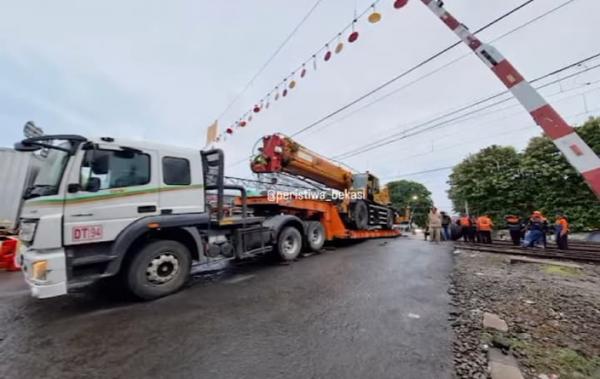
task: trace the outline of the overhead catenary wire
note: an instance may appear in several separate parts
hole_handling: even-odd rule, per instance
[[[389,179],[402,178],[421,175],[438,172],[449,170],[455,167],[455,165],[451,166],[445,166],[426,170],[407,173],[393,175],[385,176],[379,179]],[[574,117],[578,117],[584,115],[590,115],[600,110],[600,108],[596,108],[594,109],[578,113],[574,115],[569,116],[569,118]],[[524,129],[527,127],[531,127],[536,125],[532,123],[527,126],[519,129]],[[460,146],[457,144],[453,146]]]
[[[472,56],[472,52],[468,52],[425,74],[416,78],[400,87],[389,92],[359,107],[339,118],[334,120],[322,127],[314,130],[311,135],[330,127],[353,116],[354,115],[410,87],[419,82],[432,76],[437,73],[466,58]],[[537,16],[490,40],[490,44],[496,42],[534,23],[543,19],[577,0],[569,0]]]
[[[373,89],[355,99],[307,126],[291,134],[292,138],[311,129],[349,108],[390,85],[400,79],[406,76],[448,52],[463,43],[459,41],[443,49],[415,65],[398,75],[379,85]],[[522,9],[536,0],[528,0],[500,16],[475,31],[474,34],[478,34]]]
[[[241,97],[252,85],[257,78],[261,75],[282,50],[314,12],[318,6],[323,0],[317,0],[296,26],[278,46],[275,50],[258,70],[245,85],[228,104],[225,108],[216,119],[221,119]]]
[[[370,96],[376,93],[402,78],[446,53],[462,43],[460,40],[433,55],[407,70],[382,84],[351,102],[313,123],[289,135],[292,137],[296,136],[316,126],[340,113]],[[502,21],[535,1],[536,0],[528,0],[484,25],[475,31],[475,34],[479,33]],[[252,156],[249,156],[231,163],[228,167],[233,167],[238,165],[247,161]],[[363,17],[372,6],[377,4],[381,0],[376,0],[372,5],[356,17]],[[342,31],[343,32],[353,26],[354,20]],[[310,61],[310,59],[300,65],[297,70]],[[321,47],[313,56],[313,57],[325,48]],[[338,38],[336,34],[328,43]],[[568,0],[571,2],[576,0]]]
[[[337,159],[344,159],[358,155],[395,142],[399,140],[414,136],[433,129],[445,124],[492,107],[508,101],[513,100],[512,96],[507,98],[466,113],[449,120],[441,121],[440,123],[428,126],[433,123],[483,104],[500,97],[511,91],[505,90],[455,110],[446,113],[412,127],[382,138],[333,157]],[[600,57],[600,52],[591,56],[555,70],[530,81],[531,84],[555,75],[592,60]],[[600,65],[596,65],[584,69],[566,77],[557,79],[553,81],[535,88],[540,89],[600,67]]]

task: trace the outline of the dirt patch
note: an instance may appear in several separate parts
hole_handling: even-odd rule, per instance
[[[517,357],[525,378],[537,378],[541,374],[558,374],[561,379],[580,378],[600,378],[600,266],[583,264],[580,268],[563,267],[534,263],[510,263],[510,256],[463,251],[455,253],[455,265],[450,292],[455,310],[450,315],[456,338],[454,344],[456,375],[460,378],[488,378],[486,351],[492,345],[510,352]],[[507,322],[509,329],[508,333],[493,333],[482,329],[483,312],[495,313]]]

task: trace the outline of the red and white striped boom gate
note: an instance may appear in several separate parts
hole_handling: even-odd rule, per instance
[[[600,198],[600,159],[575,131],[511,64],[500,52],[491,45],[483,43],[461,23],[445,10],[442,0],[420,0],[438,17],[466,44],[472,49],[475,53],[496,75],[530,114],[536,122],[564,155],[573,167],[580,172],[594,193]]]

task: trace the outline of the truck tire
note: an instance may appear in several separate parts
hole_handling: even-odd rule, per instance
[[[322,249],[326,239],[325,234],[325,230],[321,222],[317,221],[308,221],[306,229],[306,237],[308,248],[312,251],[318,252]]]
[[[358,200],[352,203],[350,208],[352,221],[354,226],[357,230],[367,229],[369,224],[369,212],[367,203],[363,200]]]
[[[279,234],[277,238],[276,250],[280,259],[284,261],[291,261],[296,259],[300,253],[302,248],[302,235],[299,230],[295,227],[291,226],[287,226],[282,229]]]
[[[188,278],[191,266],[191,255],[188,249],[182,244],[176,241],[166,240],[157,240],[149,243],[142,247],[140,251],[134,256],[127,268],[126,277],[126,283],[128,288],[136,297],[146,300],[150,300],[171,294],[179,290],[184,285]]]

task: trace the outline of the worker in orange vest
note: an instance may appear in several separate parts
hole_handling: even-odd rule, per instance
[[[560,250],[568,250],[568,243],[569,223],[567,217],[561,212],[557,212],[555,224],[555,232],[556,242]]]
[[[488,216],[484,214],[477,219],[477,227],[480,237],[481,243],[492,244],[491,233],[493,226],[493,222]]]
[[[504,218],[512,240],[514,246],[520,246],[521,242],[521,236],[523,227],[523,223],[520,217],[514,214],[509,214]]]
[[[460,218],[459,220],[459,224],[461,232],[464,242],[468,242],[469,238],[469,235],[471,224],[469,216],[463,213]]]

